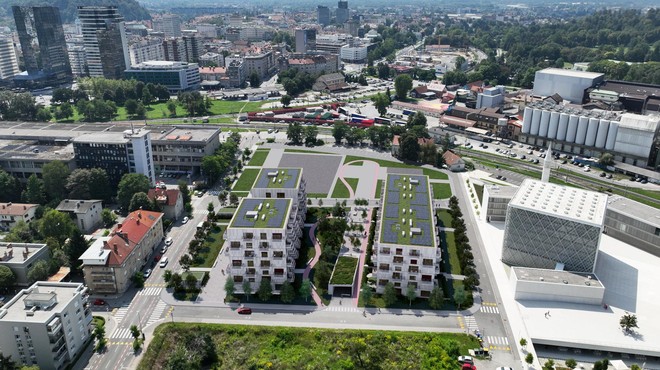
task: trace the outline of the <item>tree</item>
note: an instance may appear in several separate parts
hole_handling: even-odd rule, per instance
[[[388,307],[394,304],[397,300],[397,296],[396,291],[394,285],[390,282],[384,287],[384,292],[382,297],[386,307]]]
[[[387,112],[387,108],[390,104],[389,98],[388,98],[384,95],[380,93],[377,94],[377,95],[372,98],[373,103],[378,112],[380,116],[385,116]]]
[[[51,101],[53,103],[67,103],[71,100],[73,99],[73,92],[71,89],[67,88],[57,88],[55,89],[54,89],[52,94]]]
[[[398,100],[406,100],[408,92],[412,89],[412,79],[409,75],[405,74],[401,74],[395,78],[394,85],[395,90]]]
[[[21,193],[20,188],[20,184],[17,178],[1,169],[0,170],[0,188],[3,191],[0,191],[0,202],[11,202],[20,201]]]
[[[314,279],[314,283],[317,288],[327,289],[332,273],[332,271],[329,263],[323,260],[321,260],[315,267]]]
[[[149,199],[147,194],[143,192],[138,192],[133,195],[129,204],[128,212],[131,212],[142,209],[145,210],[152,210],[152,201]]]
[[[252,289],[250,281],[246,279],[245,278],[242,284],[242,288],[245,296],[248,301],[252,293]]]
[[[368,306],[373,296],[373,293],[371,287],[369,287],[366,283],[362,285],[361,290],[362,301],[365,307]]]
[[[144,175],[136,173],[128,173],[123,176],[118,185],[117,198],[118,203],[126,210],[129,208],[131,200],[134,194],[141,192],[146,194],[150,187],[149,179]]]
[[[282,285],[280,289],[280,297],[281,301],[285,303],[289,303],[293,301],[295,298],[295,291],[293,286],[287,279]]]
[[[466,59],[462,56],[457,56],[454,60],[456,70],[460,70],[462,69],[462,65],[466,62]],[[562,67],[563,69],[563,66]]]
[[[134,339],[138,339],[140,335],[140,331],[136,325],[131,325],[130,330],[131,334]]]
[[[198,280],[194,274],[188,273],[185,279],[185,283],[189,291],[193,291],[197,289]]]
[[[45,212],[41,220],[39,228],[39,233],[45,238],[51,237],[57,240],[62,245],[66,239],[69,238],[76,227],[69,215],[59,211],[51,209]]]
[[[188,254],[185,254],[180,257],[179,263],[184,270],[187,271],[189,270],[191,265],[193,262],[193,261],[192,257]]]
[[[138,104],[137,100],[133,99],[129,99],[125,101],[124,106],[127,114],[132,116],[136,114],[136,112]]]
[[[0,267],[0,289],[5,290],[13,286],[16,280],[16,278],[14,274],[9,267],[3,265],[1,266]]]
[[[413,305],[412,304],[412,301],[416,298],[417,294],[416,293],[416,287],[411,284],[409,284],[406,289],[406,298],[408,298],[409,302],[409,306]]]
[[[534,355],[533,357],[532,353],[528,353],[525,358],[525,362],[530,365],[532,364],[534,360]]]
[[[135,285],[138,289],[144,288],[145,278],[142,272],[138,271],[136,271],[134,275],[131,278],[131,280]]]
[[[110,188],[109,179],[105,170],[98,168],[94,168],[92,169],[75,169],[68,177],[66,183],[66,189],[68,192],[68,197],[71,199],[94,199],[109,200],[112,194]]]
[[[80,263],[78,259],[87,249],[89,246],[89,242],[85,238],[83,234],[76,228],[72,234],[68,242],[65,246],[64,251],[67,256],[69,261],[69,265],[75,269],[77,269]]]
[[[347,134],[350,129],[350,128],[347,124],[342,121],[338,122],[337,122],[333,125],[332,132],[332,136],[334,137],[336,144],[340,144],[342,140]]]
[[[521,338],[519,342],[521,347],[525,348],[527,344],[527,340],[525,338]]]
[[[32,268],[29,269],[27,275],[28,280],[32,283],[38,281],[48,280],[47,279],[49,275],[49,266],[47,262],[43,260],[39,260],[33,264]]]
[[[234,193],[230,193],[229,200],[230,201],[230,205],[235,206],[238,204],[238,196]]]
[[[153,95],[149,90],[150,89],[144,89],[140,98],[140,99],[143,104],[144,105],[148,105],[154,102],[154,98],[155,99]]]
[[[437,310],[441,308],[443,306],[444,302],[444,294],[442,288],[438,286],[437,286],[432,289],[432,290],[429,297],[429,306],[433,309]]]
[[[74,112],[72,106],[67,102],[63,103],[55,110],[54,115],[57,120],[63,120],[68,118],[72,116]]]
[[[292,101],[292,97],[290,95],[286,94],[281,97],[280,101],[284,108],[285,107],[289,107]]]
[[[145,105],[141,102],[138,102],[135,113],[135,118],[138,119],[142,119],[146,118],[146,109]]]
[[[554,360],[550,359],[548,359],[544,364],[542,368],[544,370],[554,370]]]
[[[577,362],[575,359],[571,358],[565,360],[565,366],[569,368],[570,369],[575,369],[577,366]],[[633,368],[631,365],[631,370],[633,370]]]
[[[166,105],[167,109],[169,113],[170,117],[174,117],[177,115],[176,112],[177,105],[175,101],[173,100],[169,100]]]
[[[303,127],[297,122],[293,123],[289,123],[287,130],[287,139],[292,142],[293,145],[301,145],[303,141]]]
[[[432,165],[436,164],[438,153],[436,146],[433,142],[426,142],[420,146],[419,159],[421,163]]]
[[[414,128],[416,126],[426,127],[427,123],[427,120],[424,113],[422,112],[417,112],[414,114],[409,116],[406,125],[407,128],[410,129]],[[417,136],[420,137],[422,136]]]
[[[105,207],[102,211],[101,215],[104,226],[105,227],[109,227],[113,225],[116,221],[117,217],[113,211]]]
[[[312,292],[311,281],[308,279],[304,279],[301,284],[300,288],[299,289],[299,293],[301,297],[305,298],[306,303],[311,296]]]
[[[304,137],[305,145],[308,146],[313,146],[316,144],[318,132],[318,128],[314,125],[311,125],[304,128]]]
[[[36,120],[42,122],[48,122],[52,119],[52,115],[50,111],[50,110],[47,109],[42,107],[38,107],[36,115]]]
[[[454,301],[458,308],[460,311],[460,309],[462,305],[467,299],[467,295],[463,287],[459,286],[454,290],[454,294],[453,295]]]
[[[420,146],[417,138],[412,135],[406,133],[400,137],[400,143],[399,158],[405,160],[417,162],[418,158],[420,149]]]
[[[42,169],[42,177],[45,191],[51,201],[58,202],[65,197],[66,183],[68,177],[70,173],[68,167],[59,161],[53,161],[44,165]]]
[[[632,330],[633,329],[638,328],[638,324],[636,315],[625,312],[625,314],[621,317],[620,321],[620,325],[626,334],[629,334]]]
[[[269,300],[272,296],[272,287],[271,283],[269,279],[262,278],[259,287],[257,291],[257,294],[260,300],[265,302]]]
[[[632,366],[631,364],[630,370],[642,370],[642,369],[639,365],[635,364],[633,364]],[[571,369],[573,369],[572,367]],[[568,364],[567,365],[568,367]]]
[[[46,202],[46,197],[44,188],[43,181],[36,176],[36,174],[32,174],[28,179],[26,187],[22,194],[22,198],[26,203],[45,204]]]
[[[253,88],[258,88],[261,84],[262,83],[261,79],[256,71],[254,72],[252,72],[249,77],[250,87]]]
[[[603,153],[600,157],[598,161],[599,164],[606,166],[613,166],[614,164],[614,158],[612,154],[608,153]]]

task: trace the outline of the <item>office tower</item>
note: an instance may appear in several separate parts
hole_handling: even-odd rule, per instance
[[[8,79],[19,73],[18,63],[12,40],[10,36],[0,36],[0,80]]]
[[[349,17],[348,1],[344,0],[340,0],[339,2],[338,0],[338,7],[336,11],[336,23],[341,24],[342,24],[348,21]]]
[[[199,61],[200,53],[200,46],[199,39],[195,36],[184,36],[182,37],[185,54],[182,61],[192,63],[196,63]]]
[[[296,53],[306,53],[311,50],[316,50],[316,29],[297,29],[295,32],[295,37]]]
[[[181,31],[180,20],[177,15],[170,14],[166,14],[159,18],[153,20],[153,27],[154,31],[159,32],[163,32],[165,37],[179,37],[182,35]]]
[[[130,64],[123,18],[118,12],[117,8],[113,6],[78,6],[78,13],[82,26],[83,38],[87,56],[87,63],[90,77],[103,77],[113,79],[118,79],[122,77],[123,72]]]
[[[317,23],[323,26],[327,26],[330,22],[330,11],[328,7],[319,5],[317,9]]]
[[[58,8],[46,6],[30,7],[13,6],[12,8],[21,45],[27,76],[20,76],[20,80],[23,80],[29,84],[57,84],[72,81],[72,74],[67,52],[63,28]]]

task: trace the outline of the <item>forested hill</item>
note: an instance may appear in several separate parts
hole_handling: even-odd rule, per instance
[[[0,7],[2,10],[0,13],[4,12],[7,16],[12,17],[11,5],[49,5],[59,7],[63,22],[73,22],[77,16],[77,6],[117,6],[120,13],[126,21],[152,19],[146,9],[139,4],[136,0],[0,0]]]

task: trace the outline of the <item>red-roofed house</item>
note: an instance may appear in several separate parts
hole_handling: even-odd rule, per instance
[[[454,172],[459,172],[465,170],[465,164],[464,160],[453,152],[448,150],[443,153],[443,158],[444,162],[448,169]]]
[[[113,231],[108,236],[99,238],[87,249],[79,259],[82,263],[85,283],[94,294],[122,294],[131,286],[131,277],[149,263],[149,257],[163,238],[163,213],[141,210],[130,213],[122,223],[117,225]]]
[[[150,200],[155,201],[161,206],[165,218],[177,220],[184,210],[183,197],[178,189],[167,189],[155,188],[149,190],[147,195]]]

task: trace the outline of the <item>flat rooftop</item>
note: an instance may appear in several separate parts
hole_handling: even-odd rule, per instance
[[[66,161],[74,159],[74,153],[73,146],[69,144],[64,146],[56,145],[43,145],[33,140],[0,140],[0,159],[28,159],[61,160]]]
[[[232,219],[229,227],[234,228],[271,228],[280,229],[285,227],[287,218],[291,208],[291,199],[257,198],[243,198],[237,210]]]
[[[76,294],[83,291],[84,287],[83,283],[63,283],[37,282],[29,288],[22,290],[0,309],[0,321],[12,321],[27,322],[48,323],[53,318],[54,314],[62,311]],[[40,308],[35,310],[33,315],[28,316],[27,312],[31,312],[31,308],[26,308],[26,302],[34,301],[49,302],[53,297],[57,303],[45,309]]]
[[[219,128],[214,129],[210,128],[195,129],[177,128],[168,130],[164,129],[158,131],[154,130],[150,134],[152,142],[160,143],[163,142],[167,143],[178,142],[207,142],[220,133],[221,129]]]
[[[256,182],[253,188],[267,188],[271,189],[286,188],[298,188],[301,172],[301,168],[263,168],[259,174]]]
[[[518,191],[520,187],[514,186],[510,186],[490,185],[486,185],[485,189],[486,188],[490,196],[490,197],[513,198]]]
[[[19,264],[24,262],[37,252],[44,248],[47,248],[46,244],[30,243],[6,243],[2,242],[0,245],[0,264]],[[28,255],[24,255],[27,246]]]
[[[581,286],[604,287],[598,279],[595,274],[590,274],[573,272],[558,270],[541,269],[535,268],[513,267],[513,270],[518,280],[523,281],[528,281],[561,284]]]
[[[600,77],[604,75],[603,73],[589,72],[583,71],[571,70],[556,68],[548,68],[541,70],[537,71],[537,73],[550,74],[555,75],[575,77],[582,78],[588,78],[592,79]]]
[[[433,217],[431,195],[427,176],[413,175],[388,174],[385,187],[385,198],[381,220],[380,243],[415,246],[436,247],[436,235]]]
[[[595,192],[539,181],[541,180],[525,179],[521,185],[519,190],[509,203],[509,206],[511,206],[530,211],[599,227],[603,225],[604,218],[607,202],[607,195]]]
[[[621,196],[616,195],[614,196],[610,196],[607,203],[607,209],[627,216],[637,220],[645,224],[649,224],[655,226],[656,228],[660,228],[660,209],[655,208],[647,205]]]

